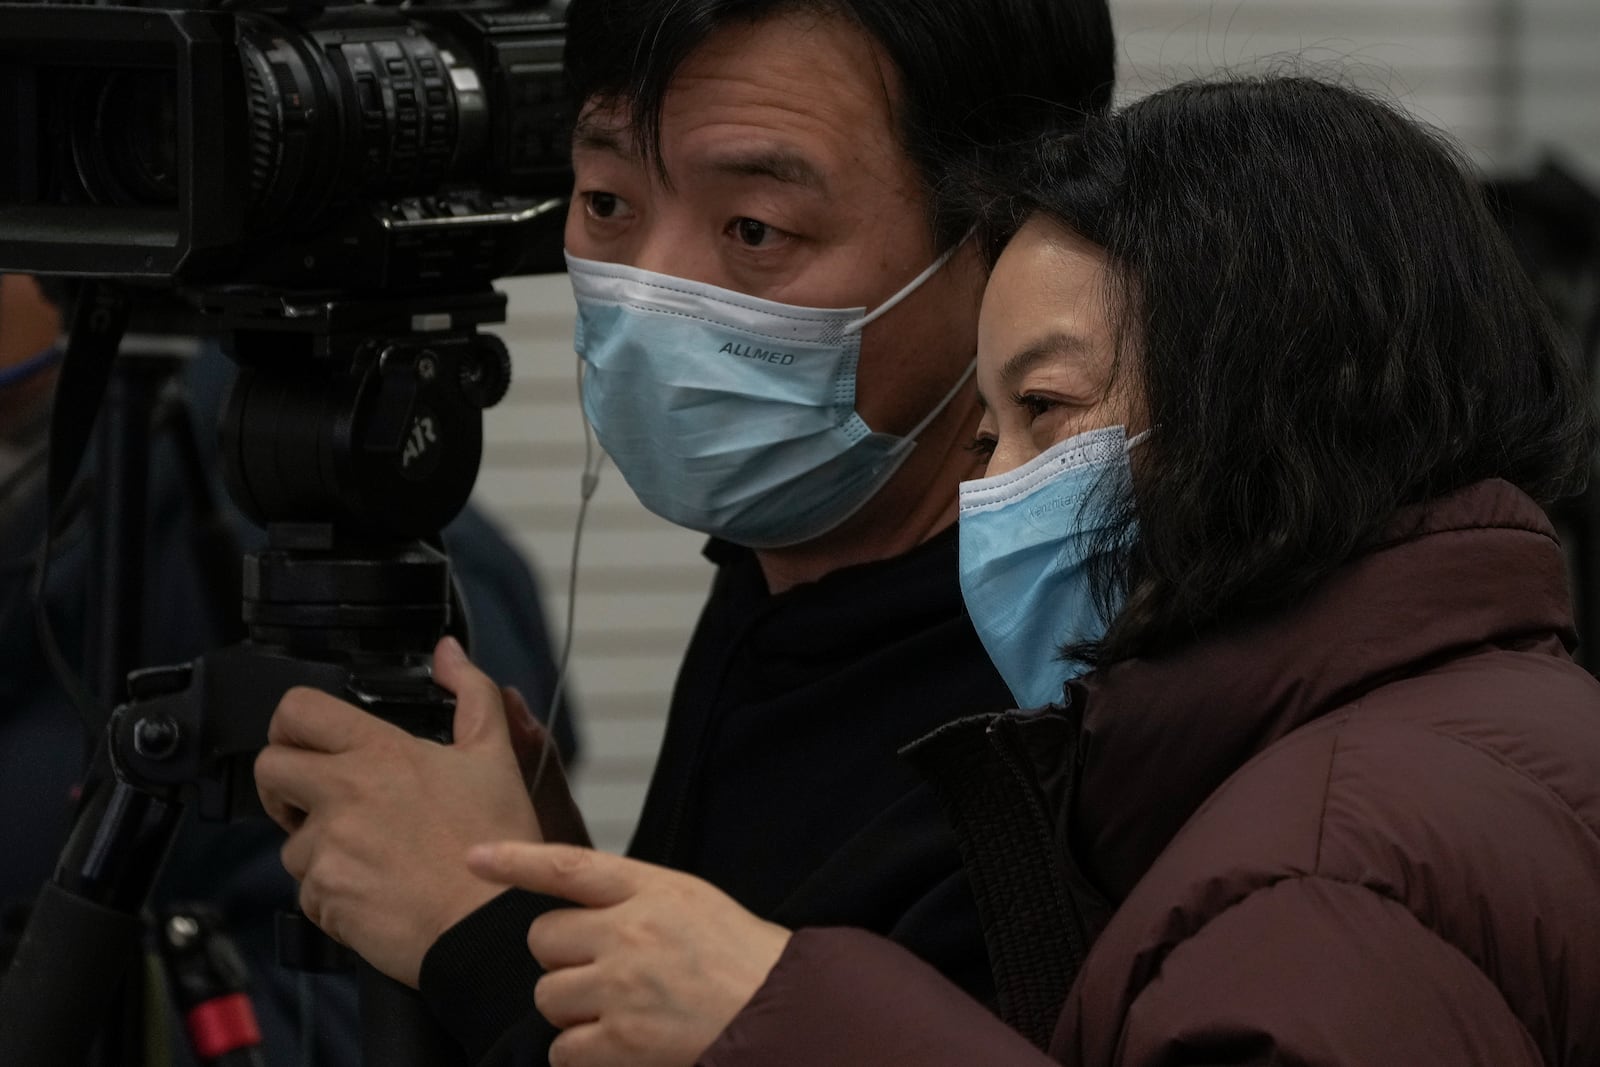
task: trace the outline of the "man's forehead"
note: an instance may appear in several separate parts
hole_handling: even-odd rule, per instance
[[[737,138],[720,141],[697,141],[687,157],[669,152],[663,147],[661,163],[665,171],[667,155],[678,155],[676,170],[697,177],[738,177],[761,178],[826,194],[830,185],[824,163],[812,154],[787,144]],[[597,103],[583,109],[574,131],[574,149],[612,154],[636,163],[641,160],[636,129],[626,105]]]
[[[820,174],[844,158],[857,156],[863,139],[903,155],[898,103],[898,77],[878,42],[857,24],[834,13],[786,11],[756,21],[719,26],[677,61],[654,72],[660,77],[598,91],[583,103],[574,134],[574,147],[650,162],[664,171],[668,157],[674,157],[673,170],[681,169],[687,150],[695,164],[768,176],[793,184],[815,185]],[[735,154],[728,149],[739,140],[760,141]]]

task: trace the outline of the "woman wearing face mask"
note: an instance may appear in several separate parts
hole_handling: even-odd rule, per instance
[[[997,259],[982,311],[977,378],[987,408],[976,445],[990,453],[988,476],[961,489],[962,587],[976,626],[1025,712],[950,724],[909,753],[940,790],[959,832],[995,970],[999,1020],[893,944],[855,931],[774,929],[679,875],[559,846],[495,846],[473,853],[475,869],[589,906],[540,919],[528,943],[550,968],[536,1001],[565,1031],[552,1063],[751,1064],[1573,1064],[1593,1061],[1600,1038],[1600,686],[1575,664],[1563,553],[1540,506],[1583,486],[1596,437],[1581,382],[1456,153],[1393,110],[1347,90],[1298,78],[1188,85],[1143,100],[1073,140],[1042,145],[1023,175],[1003,178],[988,238]]]

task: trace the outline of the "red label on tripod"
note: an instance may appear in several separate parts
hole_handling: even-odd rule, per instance
[[[209,1061],[241,1048],[257,1046],[261,1043],[261,1034],[251,1002],[246,994],[240,992],[219,997],[203,1002],[189,1011],[186,1020],[193,1048],[202,1059]]]

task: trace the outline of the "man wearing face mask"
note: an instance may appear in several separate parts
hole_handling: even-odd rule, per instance
[[[665,740],[630,854],[704,877],[758,915],[785,924],[849,924],[892,936],[984,1000],[995,996],[977,916],[937,802],[896,752],[950,719],[1014,704],[962,610],[957,567],[956,484],[982,470],[967,448],[980,415],[970,379],[983,271],[964,218],[939,215],[933,194],[947,172],[1110,101],[1113,62],[1109,15],[1103,0],[683,0],[576,0],[570,8],[566,64],[581,104],[574,139],[575,189],[566,232],[586,414],[622,476],[653,512],[706,535],[718,573],[673,694]],[[437,672],[458,693],[457,752],[401,737],[328,698],[297,692],[283,703],[256,773],[269,811],[292,833],[284,854],[308,913],[390,975],[417,985],[474,1060],[539,1052],[541,1020],[524,1019],[537,972],[524,945],[530,920],[552,903],[475,879],[460,862],[468,845],[493,838],[555,836],[503,798],[520,785],[491,683],[444,648]]]

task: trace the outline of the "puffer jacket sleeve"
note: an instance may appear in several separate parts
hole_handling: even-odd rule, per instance
[[[1147,978],[1122,989],[1128,970],[1110,983],[1091,969],[1074,993],[1052,1050],[1062,1062],[1140,1067],[1212,1064],[1272,1064],[1347,1067],[1424,1063],[1497,1067],[1531,1067],[1544,1063],[1532,1039],[1499,991],[1476,965],[1397,902],[1361,886],[1308,876],[1282,879],[1221,911],[1157,961],[1146,961]]]
[[[818,1065],[889,1067],[968,1067],[974,1064],[1046,1067],[1053,1061],[920,959],[891,941],[855,929],[815,928],[798,930],[761,989],[698,1062],[705,1067],[814,1067]]]

